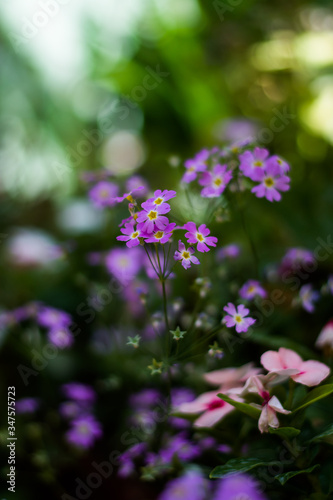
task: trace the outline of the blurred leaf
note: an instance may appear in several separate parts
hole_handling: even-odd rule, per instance
[[[315,442],[320,440],[324,438],[333,434],[333,424],[331,424],[326,430],[315,436],[308,441],[306,442],[308,443]]]
[[[258,344],[263,345],[267,347],[278,349],[282,347],[294,350],[298,353],[305,358],[315,359],[317,357],[314,352],[303,345],[301,345],[294,341],[288,338],[274,336],[270,336],[266,334],[258,332],[252,332],[248,339]]]
[[[321,465],[317,464],[307,469],[298,471],[290,471],[286,473],[280,474],[274,477],[283,485],[290,479],[295,476],[302,474],[309,474],[315,469]]]
[[[266,466],[274,465],[280,462],[275,461],[271,462],[264,462],[257,458],[251,457],[250,458],[238,459],[233,459],[229,460],[226,464],[214,468],[209,477],[212,478],[219,478],[223,477],[228,474],[232,473],[241,472],[247,472],[251,470],[260,466]]]
[[[282,427],[277,429],[269,428],[269,433],[277,435],[284,439],[290,439],[299,435],[301,431],[300,430],[293,427]]]
[[[326,397],[332,393],[333,391],[333,384],[328,384],[314,389],[300,402],[300,406],[292,411],[293,412],[299,411],[300,410],[312,404],[321,399]]]
[[[249,404],[245,403],[238,402],[232,399],[226,395],[219,393],[218,396],[219,397],[226,402],[233,406],[237,409],[255,419],[258,419],[260,415],[260,410],[256,408]]]

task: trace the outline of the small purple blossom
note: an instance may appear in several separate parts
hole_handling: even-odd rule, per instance
[[[105,256],[105,265],[108,271],[118,279],[122,283],[127,284],[135,278],[144,264],[146,256],[142,248],[138,247],[130,249],[126,247],[114,248]]]
[[[159,205],[150,206],[150,208],[138,212],[137,217],[137,222],[140,223],[139,228],[144,232],[149,234],[153,232],[155,227],[162,230],[169,224],[169,220],[164,214],[168,213],[171,209],[169,204],[163,203]]]
[[[91,386],[74,382],[63,384],[62,389],[63,394],[68,398],[72,400],[80,402],[89,403],[89,404],[94,402],[96,398],[96,394],[94,390]]]
[[[281,201],[281,196],[280,192],[284,192],[289,190],[290,188],[289,184],[290,180],[289,176],[284,175],[280,167],[277,163],[268,163],[265,169],[261,169],[254,175],[255,179],[252,179],[260,182],[261,183],[252,188],[251,192],[255,193],[256,197],[260,198],[265,197],[269,202],[277,201]]]
[[[239,168],[241,172],[252,180],[261,180],[261,173],[265,171],[269,154],[268,150],[256,147],[253,152],[251,151],[246,151],[239,156],[240,164]]]
[[[130,405],[134,408],[142,408],[151,407],[155,405],[157,406],[160,401],[161,403],[161,396],[160,392],[155,389],[149,389],[145,389],[141,391],[130,396]]]
[[[290,169],[290,165],[284,160],[280,157],[276,155],[272,156],[271,156],[268,161],[270,163],[275,163],[279,166],[283,173],[287,173]]]
[[[217,238],[212,236],[207,236],[210,234],[210,230],[206,226],[205,224],[201,224],[197,230],[195,222],[189,222],[184,225],[184,229],[186,229],[189,231],[185,235],[188,243],[193,244],[197,244],[197,250],[200,252],[207,252],[210,250],[208,246],[216,247],[216,244],[218,240]]]
[[[162,230],[158,230],[152,234],[148,234],[150,235],[148,237],[144,237],[146,243],[159,243],[163,244],[169,241],[173,234],[173,230],[175,229],[176,225],[176,223],[170,223]]]
[[[115,203],[114,198],[117,196],[119,188],[116,184],[106,181],[101,181],[96,184],[89,192],[89,197],[92,202],[96,208],[104,208],[108,206],[113,206]]]
[[[37,321],[39,325],[44,327],[53,329],[54,328],[60,328],[67,327],[71,324],[72,320],[70,315],[60,310],[53,308],[45,306],[41,306],[37,313]]]
[[[266,298],[267,294],[266,290],[262,287],[259,281],[253,280],[249,280],[240,288],[239,292],[239,296],[243,299],[252,300],[256,297],[258,296],[262,298]]]
[[[226,165],[218,165],[220,164],[214,166],[212,172],[206,171],[203,173],[199,181],[200,186],[205,186],[201,192],[201,196],[208,198],[217,197],[221,195],[230,181],[232,177],[232,171],[228,170]]]
[[[149,187],[145,179],[142,177],[138,175],[133,175],[127,179],[125,186],[128,192],[132,192],[141,187],[142,189],[138,190],[140,191],[138,195],[138,196],[143,197],[144,195],[145,197],[148,192]]]
[[[145,186],[139,186],[135,188],[128,192],[126,192],[121,196],[117,196],[112,199],[112,202],[116,203],[120,203],[126,199],[131,202],[133,202],[133,198],[132,195],[133,193],[137,193],[145,189]]]
[[[266,500],[266,498],[260,490],[257,482],[250,476],[246,474],[240,473],[235,474],[231,474],[218,481],[217,489],[212,500],[234,500],[238,499],[255,500]]]
[[[70,420],[76,417],[81,413],[83,408],[82,407],[78,402],[74,401],[66,401],[62,403],[61,403],[59,407],[59,414],[63,417]]]
[[[176,191],[170,190],[156,190],[153,197],[149,198],[148,200],[141,204],[141,206],[144,210],[148,211],[157,206],[159,206],[163,204],[167,201],[176,196]]]
[[[198,457],[201,453],[200,447],[196,444],[194,444],[191,440],[187,439],[184,433],[179,433],[181,434],[176,435],[169,439],[166,447],[160,450],[160,456],[163,462],[167,464],[171,463],[174,456],[177,456],[179,460],[186,462],[187,461],[191,461]]]
[[[206,500],[208,487],[207,482],[199,472],[194,471],[190,471],[182,476],[178,478],[172,480],[168,483],[166,487],[162,493],[158,498],[158,500]]]
[[[223,309],[225,311],[229,314],[223,318],[222,323],[225,324],[228,328],[236,326],[236,333],[247,332],[248,328],[256,322],[256,320],[250,317],[247,317],[249,313],[249,309],[248,309],[242,304],[238,305],[236,310],[235,305],[229,302]]]
[[[35,412],[39,409],[40,403],[40,402],[38,398],[27,397],[25,398],[19,399],[17,400],[15,405],[16,413],[19,414],[30,414]]]
[[[80,448],[88,449],[93,445],[96,440],[102,436],[102,428],[100,423],[96,420],[94,416],[90,415],[85,415],[77,418],[72,421],[70,429],[66,432],[66,439],[69,443],[74,445]]]
[[[315,308],[314,302],[318,301],[320,297],[320,293],[314,290],[311,284],[307,284],[302,286],[299,292],[299,295],[300,301],[303,307],[307,312],[312,313],[314,312]]]
[[[204,172],[207,168],[207,161],[209,158],[210,154],[209,150],[205,149],[199,152],[198,152],[196,156],[192,159],[186,160],[184,164],[186,171],[181,180],[186,183],[189,183],[196,179],[199,172]]]
[[[49,342],[60,349],[64,349],[68,348],[74,343],[74,339],[73,335],[69,329],[64,327],[59,327],[61,328],[54,328],[49,331],[47,335]]]
[[[121,228],[121,231],[122,235],[115,238],[119,241],[126,241],[126,245],[129,249],[130,248],[137,246],[141,243],[140,242],[139,238],[142,237],[142,229],[137,226],[135,229],[134,224],[130,223],[127,224],[126,223],[124,228]]]
[[[304,266],[313,266],[315,263],[315,257],[312,251],[307,249],[298,247],[294,247],[289,249],[286,253],[282,259],[281,263],[280,270],[281,275],[285,271],[290,271],[294,272],[298,270]]]
[[[194,251],[193,247],[188,247],[186,250],[185,244],[180,240],[179,239],[178,247],[178,251],[175,251],[174,258],[175,260],[179,260],[184,268],[184,269],[188,269],[191,267],[191,263],[196,265],[200,264],[200,262],[197,257],[194,256]]]
[[[223,260],[227,258],[233,259],[238,258],[241,252],[239,245],[235,244],[229,244],[219,249],[216,254],[216,257],[218,261]]]

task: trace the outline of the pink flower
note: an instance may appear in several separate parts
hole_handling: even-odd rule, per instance
[[[125,224],[125,228],[121,228],[122,236],[117,236],[116,240],[123,241],[127,241],[126,246],[130,248],[131,248],[140,244],[139,237],[142,237],[142,230],[137,227],[135,230],[134,225],[135,224],[127,223],[129,224]]]
[[[258,374],[262,370],[259,368],[253,368],[253,363],[249,363],[238,368],[228,368],[217,370],[204,374],[204,378],[209,384],[216,385],[221,387],[221,392],[224,392],[232,388],[236,387],[240,385],[251,377]]]
[[[206,226],[205,224],[201,224],[198,230],[194,222],[188,222],[182,227],[188,231],[185,235],[188,243],[193,244],[197,244],[197,250],[200,252],[207,252],[210,250],[207,245],[215,247],[218,240],[216,237],[208,236],[210,234],[210,230]]]
[[[259,281],[253,280],[249,280],[240,288],[239,293],[240,297],[244,299],[251,300],[252,300],[257,296],[264,298],[268,295],[265,289],[260,285]]]
[[[174,258],[175,260],[179,260],[184,268],[185,269],[187,269],[191,267],[191,263],[196,265],[200,264],[200,261],[193,255],[194,251],[193,247],[188,247],[188,249],[186,249],[185,244],[180,240],[179,239],[178,250],[179,251],[175,251]]]
[[[208,150],[203,150],[196,154],[195,159],[190,159],[186,160],[185,165],[186,170],[187,170],[183,176],[182,181],[186,183],[190,183],[197,178],[197,172],[204,172],[207,168],[207,161],[210,154]]]
[[[315,344],[317,348],[324,348],[328,347],[329,349],[333,349],[333,320],[330,320],[324,327],[321,331],[317,339]]]
[[[103,208],[109,206],[113,206],[115,203],[114,198],[118,193],[118,187],[116,184],[106,181],[101,181],[96,184],[89,192],[89,197],[93,204],[98,208]]]
[[[261,182],[251,190],[258,198],[266,197],[267,200],[272,202],[281,200],[281,196],[280,192],[288,191],[290,187],[289,184],[290,178],[282,173],[280,166],[276,163],[270,163],[266,165],[266,169],[261,169],[252,176],[256,178],[252,180],[255,180]]]
[[[173,234],[173,230],[175,229],[176,225],[176,223],[170,223],[162,230],[158,230],[157,232],[153,233],[148,236],[144,237],[146,243],[159,243],[163,244],[170,240]]]
[[[225,311],[229,314],[223,318],[222,323],[225,324],[229,328],[235,326],[237,333],[247,332],[248,328],[256,322],[256,320],[250,317],[245,317],[249,314],[249,310],[242,303],[236,309],[235,305],[229,302],[223,309]]]
[[[205,171],[198,183],[202,186],[206,186],[201,192],[201,196],[209,198],[216,197],[220,196],[225,189],[227,185],[230,181],[232,177],[232,174],[230,170],[227,170],[227,165],[222,165],[216,164],[211,172]]]
[[[239,156],[240,164],[239,168],[241,172],[252,180],[259,180],[258,176],[260,176],[263,171],[265,171],[269,154],[268,150],[256,147],[253,152],[251,151],[246,151]]]
[[[175,197],[177,193],[175,192],[177,191],[169,190],[157,190],[154,192],[154,196],[143,203],[141,205],[142,208],[148,211],[156,206],[160,205],[164,203],[170,199]]]
[[[178,413],[190,414],[203,413],[194,423],[194,427],[210,427],[214,425],[234,409],[232,405],[228,404],[218,397],[216,391],[211,391],[200,395],[198,398],[191,402],[182,403],[182,404],[174,409]],[[230,398],[237,399],[234,395]]]
[[[286,374],[291,377],[294,381],[310,387],[317,385],[329,375],[330,371],[329,367],[322,363],[314,360],[304,361],[302,359],[296,352],[285,348],[280,348],[279,351],[266,351],[261,357],[261,363],[267,371],[282,375]]]
[[[137,222],[140,223],[140,228],[144,232],[149,234],[153,232],[156,227],[163,230],[169,223],[169,219],[162,214],[168,213],[171,209],[168,204],[164,203],[165,204],[156,205],[151,207],[147,210],[145,209],[137,214]]]

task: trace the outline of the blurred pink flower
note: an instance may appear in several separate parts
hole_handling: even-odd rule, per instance
[[[229,413],[236,408],[221,399],[217,396],[218,391],[211,391],[202,394],[192,402],[186,402],[173,409],[178,413],[191,414],[202,413],[202,415],[194,421],[194,427],[210,427],[214,425]],[[236,399],[236,395],[232,395],[231,398]]]

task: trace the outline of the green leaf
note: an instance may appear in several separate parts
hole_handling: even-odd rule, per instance
[[[226,395],[219,392],[218,397],[219,397],[226,402],[233,406],[237,409],[255,419],[258,419],[261,413],[259,409],[249,404],[236,401],[232,399]]]
[[[315,469],[321,465],[317,464],[305,470],[294,471],[290,471],[286,473],[280,474],[274,477],[282,484],[280,485],[283,485],[290,479],[295,476],[302,474],[309,474]]]
[[[300,430],[293,427],[281,427],[276,429],[270,428],[269,429],[269,433],[278,435],[279,436],[283,439],[287,440],[292,438],[295,437],[300,434]]]
[[[333,424],[331,424],[326,430],[315,436],[308,441],[307,440],[307,444],[309,443],[318,441],[324,438],[333,434]]]
[[[210,478],[219,478],[223,477],[228,474],[232,473],[241,472],[247,472],[257,467],[261,466],[265,466],[267,467],[274,464],[281,463],[276,461],[272,462],[264,462],[257,458],[252,457],[250,458],[245,458],[233,459],[229,460],[226,464],[218,466],[210,473]]]
[[[332,393],[333,391],[333,384],[328,384],[323,386],[314,389],[309,393],[307,395],[300,403],[300,405],[295,409],[292,411],[294,412],[298,411],[312,404],[321,399],[326,397]]]

